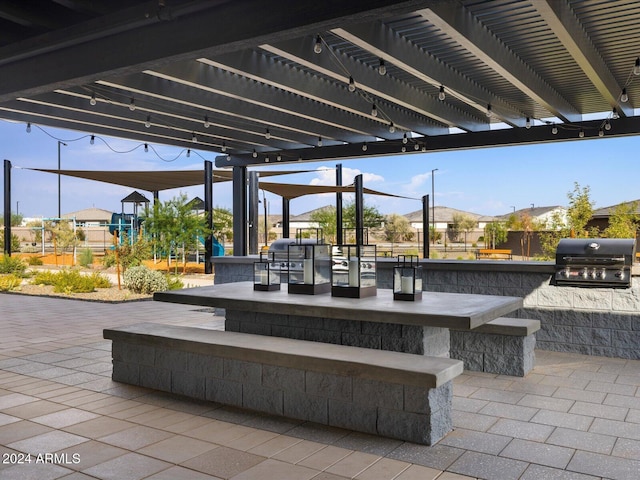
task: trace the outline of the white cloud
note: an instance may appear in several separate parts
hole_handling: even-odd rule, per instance
[[[358,169],[343,167],[342,170],[342,181],[343,185],[353,184],[355,176],[362,174],[363,180],[363,184],[367,186],[372,183],[380,182],[384,182],[384,177],[374,173],[362,172]],[[336,171],[334,168],[326,167],[319,167],[317,170],[316,178],[314,178],[308,183],[311,185],[336,185]]]

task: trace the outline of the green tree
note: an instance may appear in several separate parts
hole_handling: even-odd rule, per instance
[[[387,216],[384,226],[384,237],[386,241],[393,242],[409,241],[413,239],[414,235],[409,221],[405,216],[393,213]]]
[[[604,236],[611,238],[635,238],[640,225],[640,216],[637,212],[638,207],[637,202],[630,202],[617,205],[610,216],[608,226],[604,231]]]
[[[455,213],[453,216],[453,223],[451,229],[450,229],[453,241],[459,238],[461,232],[468,233],[477,227],[477,223],[476,219],[470,216],[463,213]]]
[[[13,214],[12,212],[11,216],[10,225],[13,226],[20,226],[22,222],[23,218],[23,216],[19,214]],[[0,215],[0,225],[4,225],[4,217]]]
[[[318,224],[318,227],[322,229],[325,240],[331,243],[342,243],[336,238],[337,220],[336,222],[337,214],[336,206],[328,206],[327,207],[318,209],[312,212],[310,216],[311,221]],[[343,211],[343,222],[344,220],[344,209]]]
[[[178,248],[183,248],[183,251],[194,246],[200,236],[206,236],[212,233],[208,231],[206,224],[206,217],[193,212],[187,202],[186,194],[182,194],[166,202],[156,202],[151,210],[147,210],[145,223],[147,232],[152,235],[152,244],[159,251],[161,256],[166,256],[168,269],[170,265],[171,254],[176,253]],[[186,269],[186,262],[182,267]],[[177,262],[175,268],[177,272]]]
[[[222,243],[233,240],[233,215],[230,209],[220,207],[215,207],[213,210],[213,224],[214,228],[213,235]]]
[[[484,233],[485,243],[489,242],[490,248],[495,249],[496,245],[506,241],[508,233],[505,223],[501,222],[494,221],[489,223],[485,226]]]
[[[590,186],[581,187],[577,182],[574,182],[574,190],[568,193],[569,205],[567,209],[567,220],[570,231],[570,236],[578,238],[589,238],[589,233],[586,228],[587,224],[592,217],[594,204],[590,198]]]

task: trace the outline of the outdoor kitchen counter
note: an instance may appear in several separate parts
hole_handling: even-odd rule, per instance
[[[329,294],[313,295],[291,294],[287,293],[287,285],[282,285],[281,291],[254,291],[252,282],[239,282],[155,293],[154,300],[168,302],[220,308],[233,311],[357,321],[361,321],[462,330],[471,330],[499,317],[512,313],[523,306],[523,299],[518,297],[430,292],[424,291],[422,300],[413,302],[405,301],[394,301],[391,289],[377,289],[377,296],[356,299],[333,297]]]

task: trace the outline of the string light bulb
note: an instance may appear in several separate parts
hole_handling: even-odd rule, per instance
[[[90,140],[90,144],[93,145],[94,145],[95,141],[95,135],[91,135]]]
[[[145,127],[148,128],[150,128],[151,124],[151,116],[149,115],[147,115],[145,123]]]
[[[352,76],[350,76],[349,79],[348,90],[351,92],[355,92],[356,88],[355,82]]]
[[[492,108],[491,104],[488,104],[487,107],[486,111],[486,115],[489,119],[493,115]]]
[[[395,133],[396,129],[394,123],[392,122],[390,122],[389,127],[389,132],[391,133]]]
[[[322,41],[320,35],[317,35],[316,37],[316,41],[314,47],[314,51],[316,54],[320,54],[322,51]]]
[[[557,126],[554,125],[551,130],[552,134],[555,135],[558,133],[558,129]]]
[[[276,159],[278,162],[282,160],[282,158],[281,154],[278,154],[276,158]]]
[[[420,146],[417,142],[414,146],[414,150],[417,151],[420,149]]]
[[[131,98],[129,106],[129,110],[131,111],[135,111],[136,107],[134,98]]]
[[[444,86],[440,86],[438,95],[438,99],[441,101],[444,101],[446,97],[445,90]]]
[[[253,158],[257,158],[258,155],[256,150],[254,149],[253,148],[252,156]]]
[[[616,108],[614,107],[612,111],[612,119],[619,119],[620,117],[618,112]]]
[[[408,138],[406,132],[403,135],[402,142],[403,144],[407,144],[408,140]]]
[[[379,60],[378,71],[378,73],[381,75],[386,75],[387,71],[385,62],[381,57]]]
[[[622,91],[620,99],[620,101],[624,103],[628,102],[629,99],[626,88],[623,88]]]
[[[584,130],[582,128],[579,133],[579,138],[584,138],[585,134]]]
[[[637,57],[633,68],[633,73],[636,75],[640,75],[640,57]]]
[[[223,153],[227,151],[227,147],[225,142],[223,142],[221,148],[221,150]]]
[[[204,118],[204,122],[203,124],[204,128],[208,128],[210,127],[210,123],[209,119],[207,115],[205,115]]]
[[[609,121],[607,120],[606,120],[604,125],[604,129],[608,131],[611,130],[611,125]]]
[[[367,151],[368,147],[366,142],[364,142],[362,146],[362,151]]]
[[[144,151],[147,152],[148,152],[148,145],[146,142],[144,145]]]
[[[322,137],[319,136],[318,138],[317,145],[318,147],[322,147],[323,143],[322,141]]]
[[[267,127],[265,134],[265,139],[269,140],[271,138],[271,134],[269,129]]]
[[[186,157],[189,158],[191,154],[191,150],[189,148],[186,153]]]
[[[406,151],[406,146],[403,145],[401,149],[402,153],[405,153]]]
[[[32,123],[28,122],[26,128],[26,132],[29,133],[31,132],[31,124]]]
[[[604,132],[603,128],[600,128],[598,133],[599,137],[604,137]]]
[[[90,101],[90,105],[93,106],[95,106],[97,103],[95,92],[93,92]]]
[[[377,108],[375,104],[373,104],[372,107],[371,114],[373,117],[377,117],[378,116],[378,112]]]
[[[526,129],[530,129],[531,127],[531,122],[530,117],[526,117],[525,126]]]
[[[197,143],[198,140],[196,135],[194,131],[192,134],[191,142],[192,141],[193,143]]]

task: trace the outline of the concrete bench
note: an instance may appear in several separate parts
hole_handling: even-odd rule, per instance
[[[463,361],[467,370],[515,376],[524,376],[534,367],[535,353],[535,332],[540,329],[540,320],[501,317],[469,331],[451,330],[450,356]]]
[[[121,328],[104,330],[104,338],[112,340],[113,380],[295,419],[314,422],[429,445],[435,443],[451,430],[452,379],[463,372],[462,361],[456,360],[291,339],[205,329],[144,323]]]

